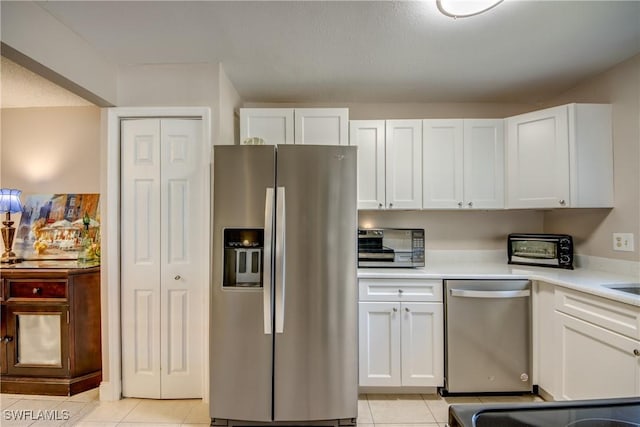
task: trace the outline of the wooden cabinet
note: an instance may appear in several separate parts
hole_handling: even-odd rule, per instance
[[[240,144],[246,139],[252,137],[262,138],[266,144],[294,144],[331,145],[348,145],[348,108],[241,108],[240,113]]]
[[[504,207],[504,121],[500,119],[444,119],[444,120],[423,120],[423,164],[422,168],[423,180],[423,208],[428,209],[456,209],[460,208],[497,209]]]
[[[443,385],[444,363],[442,282],[438,280],[410,280],[360,279],[359,325],[360,378],[359,382],[361,387],[437,387]]]
[[[640,396],[640,308],[630,305],[567,289],[559,288],[555,290],[555,370],[555,392],[553,396],[556,400],[565,400]]]
[[[98,386],[101,380],[100,285],[99,266],[79,269],[40,269],[10,268],[1,270],[2,280],[2,363],[1,392],[6,393],[72,395]]]
[[[422,205],[422,167],[421,153],[422,125],[420,120],[357,120],[350,123],[350,145],[358,145],[358,209],[420,209]]]
[[[613,207],[613,161],[611,117],[611,106],[603,104],[569,104],[507,118],[507,207],[512,208],[609,207]]]

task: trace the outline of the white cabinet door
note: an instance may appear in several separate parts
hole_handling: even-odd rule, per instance
[[[464,137],[463,130],[463,120],[449,119],[441,120],[423,120],[423,208],[458,208],[463,206],[463,141]]]
[[[400,358],[400,303],[384,302],[359,302],[359,386],[401,386]]]
[[[385,120],[352,120],[350,123],[350,145],[354,145],[358,146],[358,209],[379,209],[385,206]]]
[[[534,350],[533,359],[534,376],[533,381],[554,399],[557,394],[556,389],[556,366],[558,346],[555,341],[556,330],[555,323],[555,302],[554,291],[555,285],[542,282],[536,282],[533,300],[533,346]]]
[[[387,120],[386,125],[386,196],[388,208],[407,209],[420,209],[422,205],[422,120]]]
[[[439,303],[401,303],[402,320],[401,325],[401,341],[402,345],[401,356],[402,386],[443,386],[444,369],[443,314],[443,305]]]
[[[640,342],[626,337],[556,311],[557,338],[559,346],[557,369],[559,393],[555,398],[563,400],[640,396],[640,357],[634,354],[640,354]]]
[[[491,119],[447,119],[443,120],[423,120],[423,207],[427,209],[453,209],[462,208],[495,209],[504,207],[504,121]]]
[[[273,145],[278,144],[294,144],[294,110],[291,108],[240,108],[240,145],[246,139],[252,137],[258,137],[263,139],[265,144]]]
[[[569,169],[569,143],[567,106],[561,106],[507,118],[507,206],[511,208],[558,208],[568,206],[570,198]]]
[[[489,209],[495,209],[504,208],[504,175],[505,171],[504,142],[504,119],[477,119],[471,120],[465,119],[464,124],[464,156],[463,160],[464,180],[464,203],[468,208]]]
[[[208,220],[205,186],[209,171],[203,144],[201,120],[184,119],[140,119],[122,121],[122,204],[121,209],[122,225],[121,262],[123,395],[127,397],[162,398],[197,398],[202,396],[203,357],[202,352],[202,290],[208,278],[206,264],[207,237],[202,232]]]
[[[295,118],[295,144],[322,145],[349,145],[348,124],[348,108],[302,108],[295,110],[294,114]]]

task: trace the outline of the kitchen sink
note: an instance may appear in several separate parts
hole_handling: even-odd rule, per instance
[[[630,294],[640,296],[640,283],[623,283],[621,284],[614,284],[604,285],[605,287]]]

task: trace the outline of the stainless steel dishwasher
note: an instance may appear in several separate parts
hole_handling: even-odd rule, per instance
[[[444,289],[445,295],[445,393],[477,393],[532,392],[531,372],[532,366],[531,321],[531,282],[527,280],[446,280]]]

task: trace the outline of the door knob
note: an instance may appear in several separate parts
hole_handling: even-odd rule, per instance
[[[461,208],[463,204],[462,202],[458,202],[458,207],[460,207]]]
[[[176,281],[181,279],[181,276],[180,275],[176,275],[174,278],[175,281],[176,279]]]
[[[392,208],[393,207],[393,203],[389,203],[389,208]]]
[[[378,206],[379,209],[382,209],[383,208],[383,204],[381,203],[379,203]]]
[[[402,294],[403,292],[403,290],[402,289],[398,289],[398,294]]]
[[[633,352],[635,356],[640,356],[640,350],[636,349],[635,348]]]
[[[7,343],[11,342],[13,339],[14,338],[10,336],[6,336],[1,339],[2,342]]]
[[[397,312],[398,310],[395,306],[392,310],[393,312]]]
[[[32,292],[34,295],[41,294],[42,290],[42,289],[37,287],[32,289]]]
[[[559,202],[560,205],[564,206],[566,202],[565,201],[564,199],[560,199]]]
[[[469,202],[468,205],[470,208],[473,207],[473,203],[471,202]]]
[[[410,309],[407,307],[405,307],[405,311],[408,312],[410,312]]]

